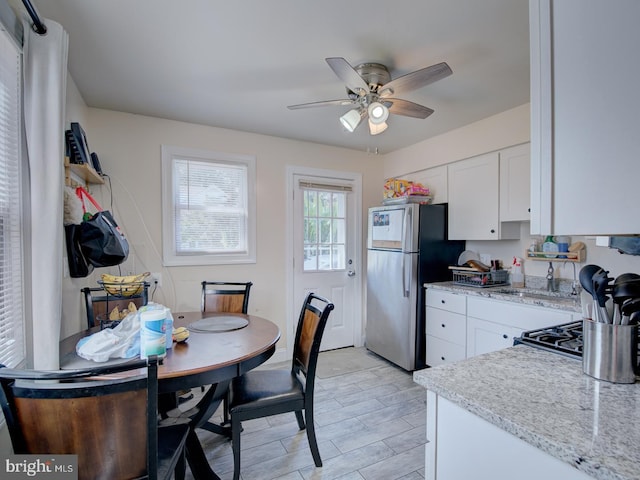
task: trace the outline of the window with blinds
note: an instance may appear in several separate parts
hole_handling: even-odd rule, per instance
[[[185,265],[243,263],[255,262],[255,157],[238,156],[168,147],[163,147],[163,252],[165,265]]]
[[[23,271],[23,244],[21,216],[22,207],[21,170],[21,54],[9,36],[3,29],[0,35],[0,363],[10,367],[18,366],[25,358]]]

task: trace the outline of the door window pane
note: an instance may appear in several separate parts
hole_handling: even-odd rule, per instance
[[[346,220],[345,215],[346,193],[338,192],[306,189],[303,196],[304,204],[303,208],[304,216],[304,271],[322,271],[345,270],[345,262]]]

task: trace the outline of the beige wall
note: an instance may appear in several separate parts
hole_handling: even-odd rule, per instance
[[[129,260],[122,265],[122,273],[150,271],[162,273],[162,288],[155,293],[154,301],[162,303],[175,311],[200,309],[200,282],[204,280],[253,281],[249,312],[274,320],[280,327],[284,336],[278,345],[286,345],[285,328],[286,324],[285,285],[286,270],[285,259],[286,166],[293,165],[362,173],[363,183],[363,210],[379,202],[383,180],[382,159],[362,152],[143,116],[89,108],[84,125],[90,149],[98,153],[103,170],[109,175],[113,196],[113,212],[128,238],[132,252]],[[162,264],[161,221],[161,148],[162,144],[232,153],[256,155],[257,161],[257,264],[163,268]],[[96,285],[97,275],[84,279],[65,279],[68,295],[64,298],[63,313],[66,333],[81,329],[85,321],[84,307],[81,302],[80,287]],[[105,186],[91,188],[105,209],[110,205],[109,189]],[[99,269],[98,273],[117,273],[117,266],[109,269]]]

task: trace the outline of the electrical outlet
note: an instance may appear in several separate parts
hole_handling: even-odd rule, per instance
[[[155,284],[158,287],[162,287],[162,274],[158,272],[153,272],[150,274],[150,278],[149,282],[152,288]]]

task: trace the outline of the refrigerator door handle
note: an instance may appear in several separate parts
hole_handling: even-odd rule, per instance
[[[405,209],[405,214],[403,220],[404,224],[403,225],[402,250],[404,252],[414,251],[411,244],[413,239],[413,233],[412,228],[413,224],[412,217],[413,210],[409,207]]]
[[[403,296],[407,298],[410,296],[411,274],[411,254],[402,254],[402,282]],[[409,260],[409,266],[406,265]]]

